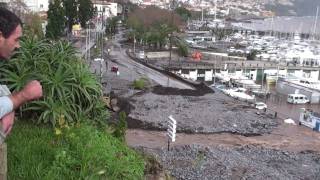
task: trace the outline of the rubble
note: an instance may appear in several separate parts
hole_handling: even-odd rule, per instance
[[[270,149],[253,146],[227,147],[222,146],[212,147],[208,147],[192,144],[194,145],[177,146],[168,151],[165,149],[161,149],[153,150],[145,148],[137,148],[141,151],[151,154],[156,157],[170,174],[177,179],[186,180],[203,179],[201,180],[226,179],[246,179],[250,180],[277,179],[285,180],[306,179],[318,179],[320,171],[320,154],[312,152],[301,152],[297,153],[280,150]]]
[[[149,92],[133,97],[131,103],[133,107],[129,115],[129,127],[136,128],[140,128],[160,130],[165,130],[167,127],[167,116],[172,115],[178,121],[177,132],[194,133],[221,133],[225,132],[244,135],[247,136],[260,135],[271,132],[273,128],[278,125],[277,119],[271,118],[263,114],[256,114],[257,110],[244,103],[240,103],[218,93],[208,94],[201,96],[165,95],[159,95]],[[187,95],[191,95],[189,91]],[[166,92],[170,94],[172,92]]]

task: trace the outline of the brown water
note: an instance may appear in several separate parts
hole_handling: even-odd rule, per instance
[[[290,118],[296,121],[298,121],[301,110],[301,108],[311,109],[315,112],[319,112],[320,114],[320,104],[308,104],[310,103],[304,104],[293,104],[287,103],[287,97],[286,95],[278,94],[275,91],[275,90],[270,91],[272,92],[271,96],[267,99],[259,99],[257,100],[265,102],[270,110],[278,112],[279,117],[283,119]]]
[[[255,145],[273,149],[279,149],[297,152],[310,150],[320,152],[320,133],[313,131],[307,127],[294,125],[282,124],[271,133],[262,136],[258,136],[248,137],[226,133],[214,134],[190,134],[178,133],[176,137],[176,142],[172,143],[171,142],[171,146],[183,145],[196,144],[207,146],[232,146]],[[165,131],[153,131],[134,129],[129,129],[126,133],[126,141],[128,145],[134,147],[141,146],[149,148],[167,148],[167,141],[168,139]]]

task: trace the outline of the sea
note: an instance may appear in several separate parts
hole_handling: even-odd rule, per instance
[[[316,18],[315,16],[305,16],[301,17],[289,16],[277,16],[277,17],[262,19],[255,19],[251,20],[248,22],[239,22],[231,24],[233,25],[233,26],[256,31],[273,31],[277,32],[294,33],[314,34],[319,35],[320,33],[320,17]]]

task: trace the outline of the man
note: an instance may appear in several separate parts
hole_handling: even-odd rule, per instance
[[[42,97],[42,87],[38,81],[35,80],[30,82],[20,91],[14,93],[10,95],[0,97],[0,117],[2,126],[2,130],[5,135],[8,135],[11,130],[12,126],[14,122],[14,110],[21,106],[23,104],[29,101],[37,99]],[[6,9],[0,7],[0,60],[8,60],[12,55],[16,49],[20,48],[20,44],[19,42],[22,35],[22,23],[20,19],[13,13]]]

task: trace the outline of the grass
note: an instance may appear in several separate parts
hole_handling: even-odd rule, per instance
[[[21,121],[17,121],[11,134],[7,139],[8,149],[8,179],[14,180],[17,179],[30,179],[35,180],[39,179],[43,180],[80,179],[143,179],[144,171],[144,162],[142,157],[115,138],[109,134],[98,130],[91,126],[82,124],[76,127],[62,129],[61,133],[55,134],[50,126],[36,126],[30,123]]]

